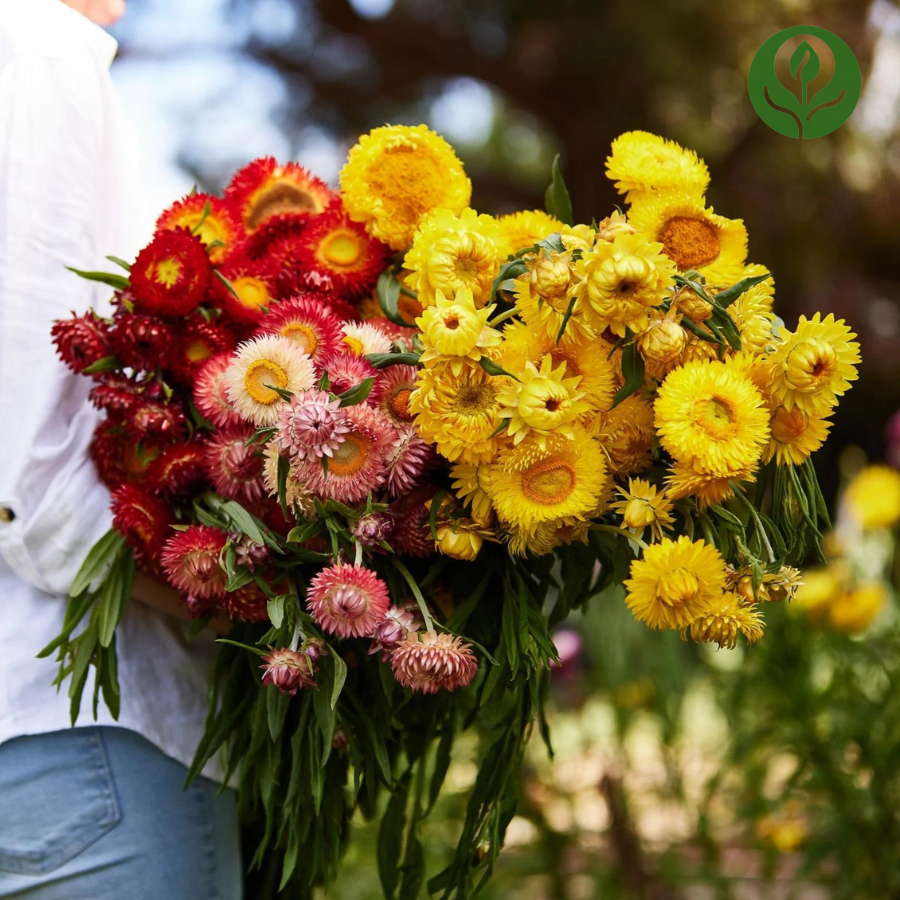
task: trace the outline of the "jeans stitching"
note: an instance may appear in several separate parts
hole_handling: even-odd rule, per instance
[[[208,867],[207,873],[209,880],[209,900],[219,900],[220,896],[216,874],[218,865],[213,826],[214,810],[212,802],[208,802],[210,798],[210,793],[199,779],[190,789],[195,791],[196,798],[201,810],[201,831],[205,848],[204,853]]]

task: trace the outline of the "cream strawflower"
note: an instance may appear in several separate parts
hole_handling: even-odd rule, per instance
[[[387,353],[391,351],[392,341],[385,333],[369,323],[361,323],[345,322],[341,327],[343,337],[342,341],[347,350],[357,356]]]

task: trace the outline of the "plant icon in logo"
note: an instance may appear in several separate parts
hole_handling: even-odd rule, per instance
[[[753,58],[748,75],[748,85],[751,102],[761,119],[775,131],[792,138],[809,139],[823,136],[833,131],[845,122],[856,106],[861,92],[861,75],[859,65],[852,51],[842,39],[823,28],[812,26],[796,26],[778,32],[763,44]],[[793,44],[799,35],[804,39],[789,54],[786,68],[777,63],[787,54],[778,52],[787,44]],[[822,58],[823,53],[831,58]]]

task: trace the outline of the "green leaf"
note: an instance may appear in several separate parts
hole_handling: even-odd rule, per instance
[[[121,267],[126,271],[130,272],[131,268],[131,264],[124,260],[116,256],[109,255],[105,258],[112,262]]]
[[[418,365],[421,354],[416,352],[403,352],[400,353],[366,354],[365,358],[377,369],[383,368],[393,365]]]
[[[109,273],[98,271],[90,271],[80,270],[74,267],[66,266],[65,268],[84,279],[105,284],[117,290],[127,290],[131,287],[129,278],[113,273]]]
[[[391,269],[386,269],[379,277],[377,283],[377,294],[382,311],[387,318],[394,323],[407,327],[413,327],[414,324],[403,319],[398,310],[398,305],[401,288],[401,284]]]
[[[77,720],[80,709],[81,698],[85,687],[89,671],[90,663],[97,645],[98,636],[96,618],[93,616],[86,630],[77,638],[77,648],[73,665],[69,690],[71,722],[73,726]]]
[[[129,547],[124,545],[101,587],[98,600],[99,632],[99,643],[104,648],[108,648],[113,640],[115,632],[130,599],[135,573],[135,561],[133,553]]]
[[[367,377],[358,384],[339,395],[341,408],[357,405],[364,402],[371,392],[374,382],[374,377]]]
[[[324,526],[324,520],[318,518],[303,525],[295,526],[288,534],[286,540],[290,543],[304,543],[313,537],[321,533]]]
[[[334,650],[330,650],[334,665],[334,680],[331,693],[330,702],[330,708],[335,709],[346,679],[347,669],[345,661]]]
[[[568,322],[572,315],[577,298],[574,294],[569,302],[556,339],[557,344],[560,342],[565,333]]]
[[[235,288],[231,283],[219,270],[214,268],[212,271],[213,275],[218,278],[221,283],[223,284],[230,294],[239,300],[241,299]]]
[[[260,657],[267,655],[267,652],[256,647],[255,647],[225,638],[218,638],[215,643],[219,643],[237,647],[250,652]]]
[[[70,597],[76,598],[92,585],[96,584],[109,568],[119,553],[124,543],[124,538],[116,529],[111,529],[96,542],[88,553],[70,588]]]
[[[268,685],[265,690],[266,694],[267,721],[269,731],[272,741],[277,741],[283,728],[291,697],[289,694],[283,693],[274,685]]]
[[[284,609],[287,595],[279,595],[267,600],[267,610],[268,616],[272,624],[276,628],[281,628],[284,618]]]
[[[769,272],[764,274],[748,277],[743,279],[734,285],[714,295],[713,300],[719,306],[726,309],[746,291],[755,285],[763,282],[772,277]]]
[[[209,200],[207,200],[204,205],[201,216],[195,225],[191,229],[191,234],[196,235],[199,233],[206,219],[209,215],[211,211],[211,204]]]
[[[624,347],[622,358],[622,366],[624,383],[615,396],[611,408],[615,408],[621,402],[639,390],[643,383],[645,374],[645,367],[643,358],[638,351],[636,342],[632,342]]]
[[[221,509],[239,531],[251,538],[258,545],[265,546],[266,542],[263,534],[253,516],[236,501],[229,500],[222,503]]]
[[[570,196],[562,175],[559,163],[560,157],[558,153],[554,158],[551,170],[551,182],[545,193],[545,208],[548,213],[571,227],[574,223],[572,205]]]
[[[290,461],[279,453],[277,463],[277,491],[278,501],[283,514],[287,518],[288,514],[286,498],[287,482],[290,470]]]
[[[489,359],[488,357],[483,356],[479,359],[479,363],[484,370],[491,376],[507,376],[512,378],[517,381],[521,380],[518,377],[504,369],[503,367]]]
[[[113,355],[109,355],[101,358],[92,363],[81,370],[82,374],[96,374],[115,371],[122,367],[122,363]]]
[[[384,897],[390,900],[395,897],[400,878],[399,868],[403,845],[403,837],[406,826],[406,811],[410,781],[410,772],[408,772],[398,781],[390,798],[379,828],[377,843],[377,864]]]

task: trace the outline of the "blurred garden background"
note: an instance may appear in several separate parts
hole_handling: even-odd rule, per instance
[[[331,183],[357,135],[379,124],[426,122],[454,143],[474,184],[473,206],[491,214],[540,207],[553,156],[558,152],[579,221],[607,216],[617,199],[603,167],[613,137],[632,128],[656,132],[697,150],[711,168],[709,200],[718,213],[746,220],[752,261],[766,266],[776,277],[776,310],[792,329],[799,314],[825,308],[850,321],[863,347],[862,375],[837,412],[831,438],[815,460],[838,526],[829,539],[830,565],[809,571],[796,604],[770,611],[768,636],[751,650],[717,650],[648,631],[629,616],[616,593],[601,595],[556,633],[563,666],[553,678],[553,761],[536,739],[522,786],[522,800],[487,898],[774,898],[878,900],[900,896],[900,639],[892,584],[898,584],[894,534],[900,514],[900,475],[872,464],[900,465],[900,362],[900,7],[888,0],[751,0],[736,4],[681,0],[306,0],[129,0],[127,15],[114,31],[121,48],[112,73],[138,130],[145,177],[147,231],[156,212],[192,188],[220,190],[231,171],[257,155],[296,159]],[[815,141],[793,141],[769,129],[755,116],[745,88],[750,58],[767,37],[793,25],[817,25],[835,32],[853,48],[863,70],[863,98],[845,126]],[[377,898],[377,822],[332,892],[336,898]],[[423,833],[435,871],[453,843],[459,816],[452,795]],[[465,741],[455,749],[450,778],[462,797],[479,765]]]

